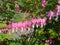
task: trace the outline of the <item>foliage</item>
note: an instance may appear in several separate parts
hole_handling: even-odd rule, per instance
[[[54,9],[54,5],[56,5],[57,0],[46,0],[47,2],[47,7],[44,9],[41,5],[41,0],[18,0],[18,4],[22,7],[22,9],[31,11],[37,13],[45,11],[44,10],[48,11],[49,10],[53,10]]]
[[[0,26],[1,24],[0,28],[7,28],[7,25],[1,22],[0,21]]]
[[[41,5],[41,0],[18,0],[17,2],[19,6],[19,9],[23,11],[24,12],[25,11],[32,12],[33,15],[36,15],[40,13],[45,13],[46,11],[53,10],[54,9],[57,2],[57,0],[45,0],[47,1],[47,5],[44,9]],[[1,9],[0,12],[0,17],[5,19],[14,17],[15,14],[18,14],[14,11],[15,3],[14,5],[15,0],[8,0],[10,1],[6,0],[0,0],[1,3],[0,4],[1,5],[0,8]]]

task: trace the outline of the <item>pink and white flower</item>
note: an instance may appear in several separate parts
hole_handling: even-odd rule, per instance
[[[45,17],[42,19],[41,17],[41,29],[45,24],[46,26],[46,22],[47,18]]]
[[[50,10],[48,13],[49,20],[51,20],[54,15],[54,12]]]
[[[36,25],[37,21],[37,19],[32,19],[31,21],[33,25]]]
[[[60,11],[60,5],[56,5],[56,7],[58,10],[59,13]]]
[[[18,22],[17,26],[19,30],[22,26],[22,22]]]
[[[32,28],[34,28],[37,23],[37,19],[33,19],[31,20],[32,24]]]
[[[12,28],[10,23],[8,26],[8,30],[10,30]]]
[[[46,7],[46,0],[42,0],[42,2],[41,2],[43,7]]]
[[[58,4],[60,4],[60,0],[58,0]]]

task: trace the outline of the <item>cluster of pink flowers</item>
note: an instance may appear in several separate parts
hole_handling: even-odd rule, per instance
[[[44,25],[42,26],[46,25],[46,22],[47,18],[45,17],[43,18],[37,18],[36,20],[36,18],[29,21],[25,20],[27,21],[19,22],[13,22],[13,23],[8,25],[8,29],[1,29],[0,32],[3,32],[8,31],[9,32],[13,30],[13,31],[20,30],[28,29],[31,30],[28,28],[33,28],[34,29],[33,25],[34,27],[36,24],[37,29],[39,25]]]
[[[32,26],[33,25],[39,24],[38,25],[40,24],[45,25],[46,23],[46,17],[43,18],[33,19],[31,21],[27,21],[15,23],[12,23],[11,28],[15,29],[18,28],[27,28]],[[7,27],[10,28],[10,27],[11,26]]]
[[[8,29],[11,30],[11,29],[15,30],[18,29],[16,30],[21,29],[23,28],[24,29],[30,28],[33,28],[32,25],[34,26],[37,25],[45,25],[46,23],[47,18],[45,17],[43,18],[33,19],[30,21],[18,22],[13,23],[9,25],[8,24]]]
[[[12,23],[12,27],[13,29],[20,28],[26,28],[31,26],[31,22],[27,21],[24,21],[24,22]]]
[[[13,22],[13,23],[8,25],[8,28],[4,28],[0,29],[0,33],[3,33],[7,31],[7,33],[10,33],[12,30],[12,32],[16,32],[18,30],[22,30],[23,31],[29,29],[27,30],[32,30],[32,27],[34,30],[35,25],[38,29],[38,26],[42,26],[41,27],[47,24],[46,23],[47,18],[45,17],[43,18],[35,18],[28,21],[29,20],[26,20],[22,22]]]

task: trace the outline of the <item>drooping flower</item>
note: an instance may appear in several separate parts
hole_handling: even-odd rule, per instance
[[[26,25],[28,30],[26,33],[26,34],[29,33],[31,25],[31,22],[30,21],[26,21]]]
[[[54,12],[55,17],[56,15],[55,21],[58,21],[58,17],[60,10],[60,6],[56,5],[56,7],[53,12]]]
[[[42,7],[46,7],[46,0],[42,0],[41,3],[42,3]]]
[[[7,28],[9,35],[12,28],[11,24],[8,25],[8,30]]]
[[[40,23],[41,25],[41,18],[37,18],[39,19],[36,19],[36,26],[38,29],[39,25]]]
[[[17,27],[17,23],[12,23],[12,33],[14,33],[16,31]]]
[[[30,27],[31,26],[31,22],[29,21],[25,21],[27,27]]]
[[[37,19],[33,19],[31,20],[32,24],[36,25],[37,21]]]
[[[8,30],[10,30],[12,28],[10,23],[8,26]]]
[[[45,17],[43,18],[41,18],[41,29],[45,24],[46,26],[46,19],[48,18]]]
[[[46,19],[48,18],[44,17],[43,20],[41,17],[41,24],[45,25],[46,23]]]
[[[60,11],[60,5],[56,5],[56,7],[58,10],[59,13]]]
[[[48,40],[44,40],[46,41],[44,42],[49,44],[50,41]]]
[[[18,22],[17,27],[20,28],[22,27],[22,22]]]
[[[39,24],[41,23],[41,18],[39,18],[36,20],[38,25]]]
[[[54,12],[50,10],[48,13],[49,20],[51,20],[54,15]]]
[[[58,15],[58,9],[56,7],[53,11],[55,16]]]
[[[16,26],[15,25],[17,24],[13,23],[12,24],[12,29],[16,29]]]
[[[60,0],[58,0],[58,4],[60,4]]]
[[[16,28],[18,27],[18,23],[16,23],[14,24]]]
[[[31,20],[32,24],[32,28],[34,28],[37,23],[37,19],[33,19]]]
[[[23,28],[27,28],[27,21],[23,21],[25,22],[22,22],[22,26]]]

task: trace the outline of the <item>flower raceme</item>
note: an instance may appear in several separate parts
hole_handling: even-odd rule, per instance
[[[40,26],[38,25],[43,25],[43,27],[46,23],[47,18],[45,17],[43,18],[39,18],[35,19],[37,18],[31,20],[31,21],[18,22],[14,22],[14,23],[8,25],[8,27],[7,32],[8,30],[9,34],[12,29],[14,33],[14,29],[16,31],[19,29],[27,29],[31,30],[29,29],[33,27],[30,26],[35,25],[33,26],[37,25]],[[5,32],[6,30],[7,29],[2,29],[0,32]]]
[[[22,28],[27,28],[32,26],[33,25],[39,24],[38,25],[40,24],[45,25],[46,23],[46,17],[43,18],[33,19],[30,21],[19,22],[15,23],[17,22],[11,24],[11,25],[8,26],[9,29],[12,28],[14,29],[19,28],[17,29]]]
[[[46,23],[46,19],[48,18],[45,17],[43,18],[33,19],[32,22],[32,24],[36,25],[37,24],[45,24]]]
[[[8,30],[14,29],[13,30],[24,28],[23,29],[31,28],[33,24],[34,26],[37,25],[36,27],[38,27],[40,24],[42,28],[45,24],[46,25],[47,18],[45,17],[43,18],[35,18],[29,21],[27,20],[23,22],[16,22],[8,25]],[[56,15],[58,15],[58,9],[60,8],[57,8],[53,11],[50,10],[48,13],[49,20],[51,20],[53,16],[54,17]]]

